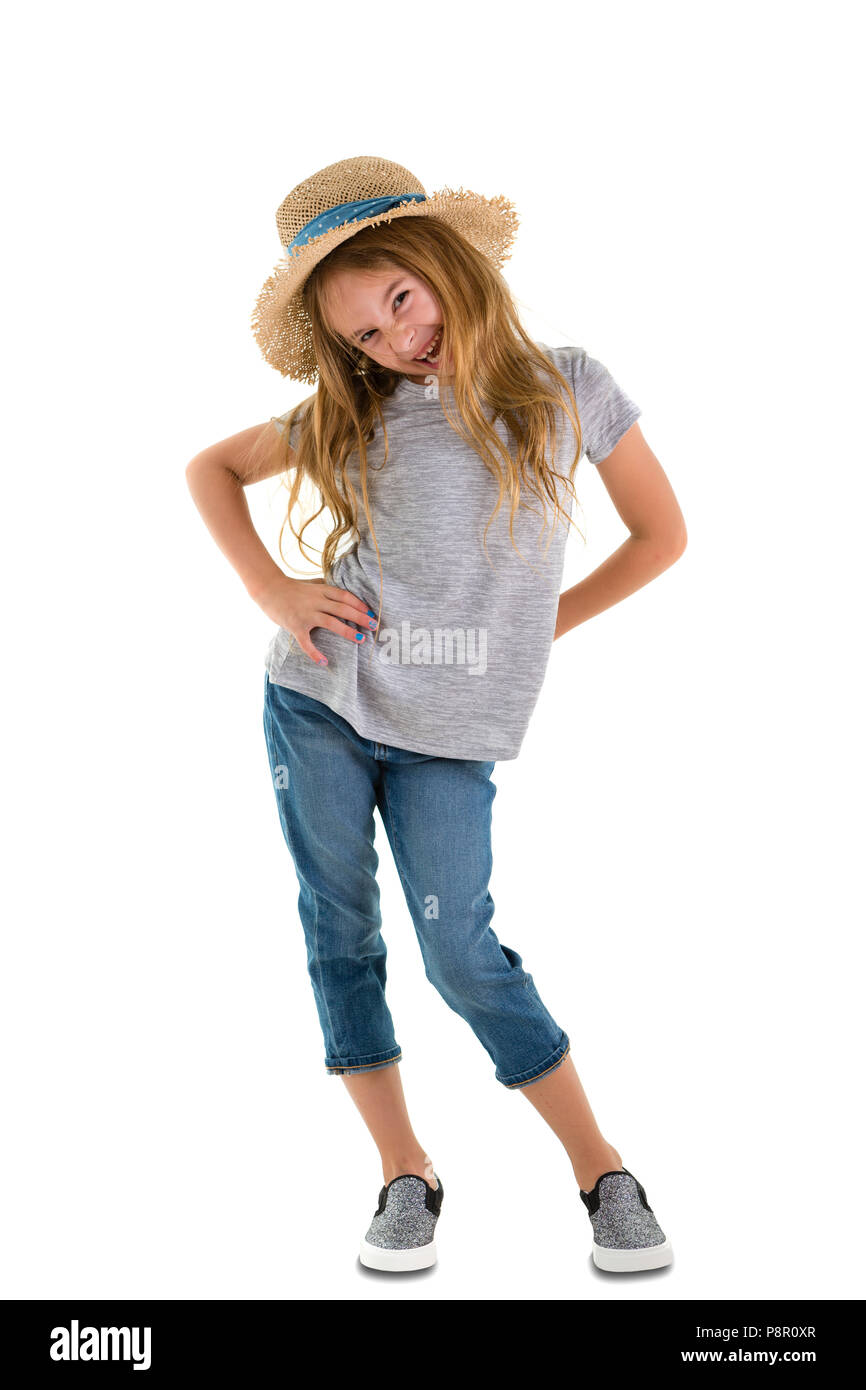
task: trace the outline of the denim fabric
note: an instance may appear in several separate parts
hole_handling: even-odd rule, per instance
[[[417,935],[426,975],[448,1005],[467,1022],[495,1064],[495,1078],[509,1089],[529,1084],[559,1065],[571,1047],[568,1037],[547,1011],[517,951],[500,943],[490,924],[495,907],[488,886],[492,868],[491,815],[496,789],[490,778],[496,763],[433,756],[362,738],[343,717],[310,695],[271,682],[265,673],[263,724],[281,825],[300,883],[298,909],[306,940],[307,963],[324,1040],[326,1071],[335,1074],[370,1071],[396,1062],[401,1056],[386,998],[386,946],[382,937],[373,810],[378,806]]]

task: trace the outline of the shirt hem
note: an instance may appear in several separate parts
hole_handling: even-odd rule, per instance
[[[337,704],[324,699],[320,690],[315,692],[300,684],[276,678],[269,666],[265,666],[271,683],[295,690],[311,698],[319,700],[348,722],[359,736],[370,741],[424,755],[472,761],[494,762],[515,760],[521,748],[510,747],[501,753],[483,752],[456,752],[441,745],[428,743],[395,743],[393,734],[365,722],[365,727],[359,727],[344,709]]]

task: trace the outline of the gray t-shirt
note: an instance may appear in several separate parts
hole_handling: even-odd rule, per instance
[[[552,505],[524,491],[531,512],[521,507],[514,520],[515,553],[509,535],[510,499],[507,492],[486,537],[487,559],[480,543],[500,489],[479,456],[451,429],[440,404],[437,378],[432,373],[426,385],[403,379],[382,407],[389,438],[389,457],[380,472],[384,452],[380,429],[368,446],[368,494],[382,561],[382,611],[378,633],[357,644],[322,626],[312,629],[312,640],[330,664],[318,666],[282,627],[275,632],[264,657],[270,680],[324,702],[366,739],[436,756],[488,761],[516,759],[541,689],[553,642],[568,529],[560,519],[551,540]],[[573,386],[583,433],[583,453],[593,465],[602,462],[641,413],[603,365],[577,346],[552,347],[537,344]],[[329,582],[352,592],[377,613],[380,568],[362,506],[358,507],[359,542],[335,561]],[[574,455],[574,432],[567,415],[560,410],[555,468],[566,477]],[[351,459],[349,477],[361,497],[357,451]],[[500,420],[493,427],[507,446],[507,429]],[[559,502],[571,516],[568,494],[562,489]],[[296,420],[290,442],[295,444],[300,423]]]

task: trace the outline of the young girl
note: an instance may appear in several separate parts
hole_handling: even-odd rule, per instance
[[[264,729],[282,829],[296,869],[309,972],[324,1039],[326,1071],[342,1078],[381,1155],[384,1185],[360,1250],[363,1264],[385,1270],[421,1269],[436,1262],[434,1235],[445,1188],[410,1122],[397,1065],[402,1055],[386,1000],[373,813],[378,806],[414,924],[427,977],[488,1051],[499,1083],[524,1093],[562,1142],[593,1228],[593,1259],[606,1271],[644,1270],[671,1263],[672,1249],[637,1180],[599,1130],[571,1059],[568,1035],[547,1010],[518,950],[500,943],[491,926],[491,818],[494,762],[517,757],[555,639],[645,584],[683,554],[686,527],[670,485],[636,422],[640,412],[603,366],[578,347],[549,348],[527,337],[501,273],[518,225],[511,203],[449,188],[428,197],[410,171],[385,159],[358,157],[327,166],[291,190],[276,214],[285,257],[259,294],[252,327],[264,358],[283,374],[318,388],[280,419],[248,429],[200,453],[186,468],[190,489],[206,524],[255,601],[278,626],[265,658]],[[282,472],[291,487],[286,520],[305,554],[307,543],[291,518],[306,479],[334,522],[321,552],[322,581],[289,578],[273,560],[253,528],[242,488]],[[583,452],[598,470],[631,536],[594,574],[559,596],[576,469]]]

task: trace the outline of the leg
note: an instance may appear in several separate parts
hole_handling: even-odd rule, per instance
[[[566,1150],[580,1188],[589,1193],[602,1173],[621,1169],[621,1156],[601,1135],[571,1057],[567,1057],[560,1066],[537,1081],[523,1088],[524,1094],[554,1131]]]
[[[298,905],[307,945],[307,964],[325,1044],[325,1066],[330,1074],[341,1075],[380,1152],[386,1183],[401,1173],[416,1172],[435,1185],[430,1162],[409,1123],[397,1062],[401,1056],[385,999],[386,947],[381,935],[373,813],[379,769],[372,744],[359,738],[347,723],[321,703],[268,681],[266,676],[264,726],[282,828],[295,864],[300,890]]]
[[[344,1074],[343,1080],[380,1153],[384,1184],[403,1174],[414,1174],[425,1179],[435,1191],[437,1185],[432,1162],[415,1136],[408,1114],[398,1064],[356,1076]]]
[[[379,804],[424,958],[427,975],[449,1005],[468,1022],[496,1064],[496,1076],[506,1087],[523,1090],[563,1143],[579,1185],[589,1191],[603,1172],[621,1168],[621,1155],[602,1137],[569,1054],[569,1039],[547,1012],[518,952],[500,943],[490,924],[495,906],[487,886],[492,867],[491,808],[496,789],[490,778],[495,764],[425,757],[389,747]]]
[[[417,935],[427,976],[448,1005],[466,1021],[494,1062],[496,1078],[509,1089],[531,1083],[560,1065],[570,1046],[567,1036],[547,1011],[517,951],[500,943],[490,923],[495,906],[487,884],[492,870],[491,810],[496,788],[491,779],[494,763],[428,756],[388,746],[383,761],[384,777],[378,793],[380,810]]]
[[[385,998],[386,949],[381,930],[373,815],[378,766],[349,726],[319,701],[268,681],[266,676],[264,727],[282,829],[295,865],[299,887],[298,909],[306,940],[307,965],[325,1044],[325,1067],[332,1074],[363,1072],[395,1062],[401,1055]]]

